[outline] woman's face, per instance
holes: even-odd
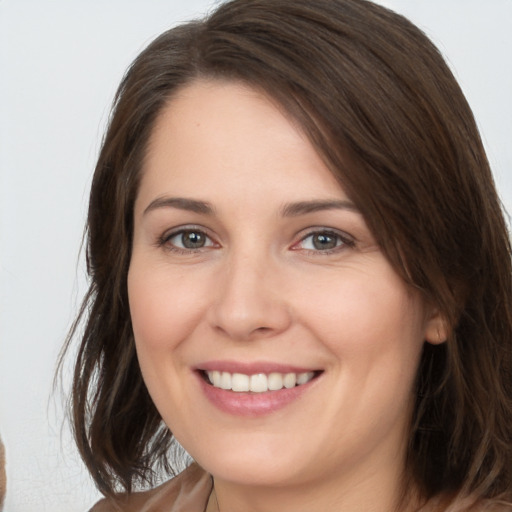
[[[392,474],[401,470],[413,400],[413,385],[424,340],[435,336],[437,318],[398,276],[380,250],[364,219],[306,138],[269,99],[252,89],[233,82],[196,82],[180,91],[160,114],[151,137],[136,204],[133,251],[128,280],[129,299],[138,358],[147,387],[166,424],[191,455],[216,478],[234,483],[264,485],[293,485],[343,478],[355,481],[383,471]]]

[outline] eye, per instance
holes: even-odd
[[[291,248],[295,250],[302,250],[318,252],[331,252],[346,247],[354,247],[354,242],[348,235],[344,235],[330,230],[318,230],[320,231],[311,232],[304,237],[296,244]]]
[[[215,245],[211,238],[199,229],[182,229],[163,236],[161,243],[162,245],[166,245],[175,250],[193,251],[204,248],[211,247]]]

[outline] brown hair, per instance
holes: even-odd
[[[441,312],[450,329],[446,343],[436,346],[426,344],[418,373],[416,404],[412,421],[406,470],[426,498],[445,492],[460,492],[482,498],[512,499],[512,379],[511,256],[507,230],[477,127],[463,94],[436,48],[419,29],[401,16],[365,0],[235,0],[223,4],[204,20],[179,26],[161,35],[140,54],[128,71],[119,88],[93,180],[87,228],[87,259],[91,285],[67,343],[84,325],[75,370],[72,397],[72,417],[78,447],[101,492],[111,494],[121,486],[130,492],[140,481],[150,481],[156,462],[170,472],[172,434],[166,429],[144,385],[135,353],[126,288],[133,229],[133,207],[148,139],[158,113],[177,89],[198,78],[238,80],[265,91],[299,124],[359,208],[395,270]]]

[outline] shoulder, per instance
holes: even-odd
[[[194,463],[181,473],[167,482],[149,491],[117,495],[116,500],[104,499],[98,502],[89,512],[178,512],[184,510],[194,512],[204,511],[212,488],[212,479],[204,470]]]

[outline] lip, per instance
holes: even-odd
[[[229,361],[211,361],[197,366],[194,372],[204,395],[216,408],[225,413],[236,416],[247,417],[257,417],[270,414],[296,402],[316,384],[320,377],[322,372],[308,368],[276,363],[262,362],[245,363]],[[284,388],[276,391],[270,391],[262,393],[240,392],[235,392],[214,387],[204,377],[204,371],[216,371],[214,370],[251,375],[262,373],[299,373],[314,371],[317,375],[310,381],[305,384],[289,389]]]
[[[248,375],[253,375],[261,373],[269,374],[273,372],[280,373],[302,373],[319,370],[319,368],[302,367],[286,364],[262,361],[256,362],[241,362],[226,360],[220,360],[216,361],[210,361],[199,364],[196,366],[196,370],[205,371],[223,371],[231,373],[240,373]]]

